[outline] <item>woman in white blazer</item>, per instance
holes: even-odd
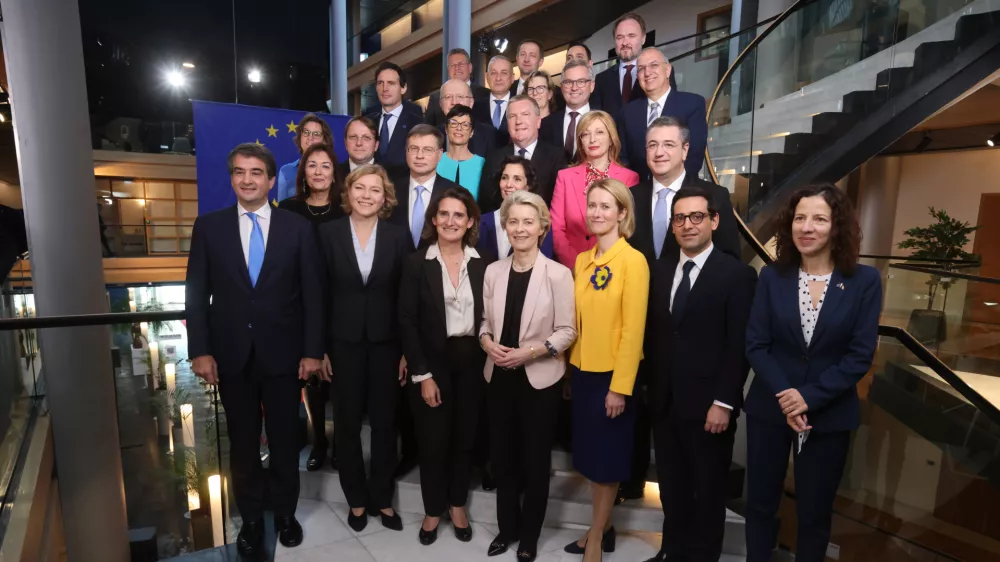
[[[576,340],[574,285],[572,274],[568,268],[544,256],[539,249],[550,228],[549,212],[542,198],[532,192],[516,191],[503,201],[500,216],[513,250],[512,255],[489,266],[485,274],[483,293],[484,306],[480,342],[487,354],[484,376],[488,384],[487,396],[491,442],[491,461],[496,482],[499,534],[489,547],[489,557],[505,553],[510,543],[519,542],[517,560],[528,562],[534,560],[548,499],[551,449],[555,438],[561,391],[560,381],[566,370],[563,355]],[[523,505],[518,496],[524,491]]]

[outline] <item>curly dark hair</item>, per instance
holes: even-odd
[[[308,147],[300,159],[296,177],[296,196],[303,201],[307,199],[311,193],[311,189],[308,184],[306,177],[306,168],[309,158],[316,153],[321,152],[325,152],[330,159],[334,172],[338,161],[332,145],[326,144],[315,144]],[[330,188],[330,201],[335,202],[337,189],[336,184],[336,179],[334,176]]]
[[[467,215],[473,219],[473,224],[463,236],[463,246],[475,247],[478,240],[481,213],[475,199],[467,189],[459,186],[447,189],[438,195],[432,198],[427,208],[421,238],[432,243],[437,242],[438,234],[433,221],[437,214],[442,200],[449,198],[457,200],[463,204],[466,208]]]
[[[536,179],[535,172],[530,160],[522,156],[516,154],[505,156],[494,178],[498,185],[502,177],[507,166],[512,164],[522,166],[524,172],[528,191],[534,192]]]
[[[808,197],[821,196],[831,208],[832,214],[831,220],[832,226],[830,236],[831,256],[835,266],[845,276],[851,276],[857,268],[862,234],[855,210],[846,195],[834,185],[829,183],[822,183],[803,187],[795,191],[789,199],[785,207],[779,214],[776,238],[777,254],[776,266],[784,272],[801,265],[801,255],[794,243],[792,229],[797,207],[801,199]]]

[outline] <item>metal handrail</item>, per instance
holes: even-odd
[[[969,281],[1000,285],[1000,279],[991,277],[987,277],[962,273],[952,270],[906,264],[890,264],[889,267],[892,268],[941,276],[961,279]]]

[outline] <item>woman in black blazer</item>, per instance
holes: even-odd
[[[401,519],[391,506],[394,488],[393,473],[397,459],[394,416],[402,370],[396,303],[403,260],[410,251],[409,236],[404,229],[385,220],[397,203],[394,188],[383,168],[377,164],[358,167],[346,178],[341,196],[343,210],[348,216],[320,226],[320,239],[326,260],[329,317],[328,326],[337,446],[341,484],[350,508],[348,523],[358,533],[367,525],[366,507],[379,509],[383,526],[395,530],[402,530]],[[367,481],[361,442],[362,416],[367,411],[371,429],[371,474]]]
[[[776,264],[761,271],[746,335],[747,356],[756,374],[743,406],[747,416],[748,480],[746,519],[747,562],[769,562],[778,530],[776,515],[783,495],[789,452],[793,451],[798,522],[797,562],[822,562],[829,542],[833,504],[846,460],[852,431],[860,425],[860,410],[856,384],[869,372],[876,348],[882,296],[880,274],[874,268],[858,264],[861,229],[847,196],[831,184],[804,187],[795,193],[779,217]]]
[[[483,376],[485,356],[475,336],[482,317],[482,295],[486,264],[475,249],[480,211],[470,193],[463,188],[450,188],[430,200],[421,239],[430,244],[406,257],[400,289],[399,315],[403,346],[410,386],[409,393],[416,425],[420,459],[420,478],[425,514],[419,537],[421,544],[430,545],[436,540],[441,515],[449,509],[457,539],[467,543],[472,537],[472,530],[464,508],[467,500],[475,441],[485,383]]]

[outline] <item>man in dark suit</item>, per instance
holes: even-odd
[[[533,72],[539,69],[544,59],[542,53],[541,44],[535,39],[528,38],[522,40],[518,45],[515,56],[520,78],[512,82],[510,90],[512,96],[525,94],[524,90],[527,85],[523,79]]]
[[[712,237],[719,224],[719,211],[712,202],[712,195],[699,187],[682,188],[674,197],[671,218],[673,233],[681,249],[654,263],[652,270],[645,356],[650,363],[649,391],[661,498],[664,515],[662,551],[646,562],[686,561],[717,562],[721,556],[726,517],[727,477],[732,458],[736,421],[742,404],[743,388],[749,369],[745,354],[745,335],[756,283],[755,270],[713,247]]]
[[[645,142],[646,129],[653,119],[663,116],[674,117],[690,129],[690,148],[685,167],[689,175],[697,176],[702,169],[707,143],[706,103],[700,95],[678,91],[670,86],[671,66],[658,48],[646,48],[642,52],[637,60],[637,75],[645,96],[630,102],[622,111],[622,116],[618,121],[623,154],[630,168],[637,172],[642,180],[649,179],[649,170],[646,165]]]
[[[343,183],[350,172],[361,166],[376,163],[376,156],[379,144],[378,133],[375,124],[367,117],[361,116],[350,119],[345,127],[344,140],[346,149],[348,153],[348,159],[337,164],[335,170],[335,192],[331,194],[335,205],[339,205]]]
[[[446,82],[442,86],[439,93],[440,103],[438,108],[446,116],[455,105],[466,105],[474,110],[476,101],[476,97],[468,85],[459,80],[454,79]],[[475,120],[473,113],[473,135],[469,142],[469,151],[484,158],[496,147],[496,132],[489,123]],[[445,128],[447,124],[443,118],[440,124],[435,127],[447,136]],[[427,124],[431,124],[429,119]]]
[[[563,147],[568,162],[573,162],[577,153],[576,138],[577,126],[585,114],[601,107],[595,107],[591,99],[594,88],[593,73],[592,67],[584,61],[572,60],[566,63],[562,71],[561,90],[567,104],[564,109],[551,114],[542,120],[540,138],[551,145]]]
[[[496,55],[489,61],[487,69],[487,80],[490,90],[490,94],[478,101],[474,107],[474,121],[493,124],[494,133],[496,146],[503,146],[510,142],[507,124],[507,112],[510,99],[513,95],[511,89],[511,81],[513,77],[512,65],[510,61],[501,55]]]
[[[302,528],[294,518],[299,492],[298,454],[301,447],[298,435],[298,411],[302,381],[315,373],[329,381],[321,366],[324,353],[323,296],[321,258],[312,225],[299,215],[268,205],[268,192],[275,182],[276,167],[273,155],[264,146],[248,143],[237,146],[229,155],[228,164],[238,205],[200,216],[194,224],[187,271],[186,289],[188,344],[194,373],[210,384],[218,384],[229,428],[233,491],[244,523],[236,541],[240,553],[253,556],[262,553],[264,495],[267,488],[281,544],[291,547],[302,543]],[[262,426],[262,407],[266,411],[270,456],[267,484],[261,465],[259,442]]]
[[[400,67],[390,62],[382,62],[375,71],[376,89],[381,107],[379,111],[373,112],[366,116],[373,122],[378,124],[379,136],[379,162],[388,167],[402,165],[405,161],[405,149],[407,134],[409,129],[423,122],[423,118],[418,110],[407,109],[408,105],[404,104],[403,97],[407,90],[406,75]]]
[[[484,99],[489,95],[490,89],[471,82],[473,67],[469,53],[465,49],[456,48],[449,51],[447,58],[449,80],[457,80],[467,85],[475,99]],[[445,125],[445,117],[448,111],[441,108],[441,89],[430,94],[427,110],[425,114],[425,120],[428,124],[440,128]],[[464,100],[453,101],[452,105],[459,103],[473,107],[471,98],[468,103]]]
[[[564,150],[539,140],[540,110],[535,100],[526,95],[511,98],[508,124],[511,143],[495,150],[488,156],[481,179],[478,197],[481,210],[484,214],[498,209],[501,202],[499,186],[499,177],[503,160],[510,155],[519,154],[530,160],[535,176],[535,184],[531,190],[539,195],[550,205],[558,171],[567,166]]]
[[[613,28],[615,47],[618,62],[595,77],[595,98],[599,100],[603,109],[617,118],[623,107],[633,100],[645,97],[638,83],[636,69],[636,60],[646,39],[646,28],[644,20],[639,14],[629,12],[617,19]]]

